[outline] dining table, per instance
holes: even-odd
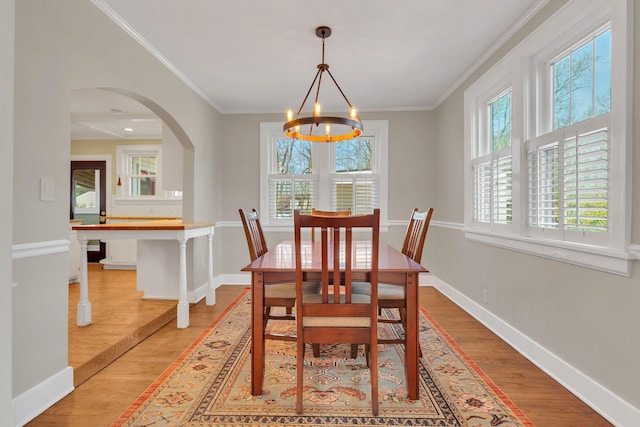
[[[264,328],[263,324],[265,285],[296,281],[295,248],[295,240],[283,240],[241,270],[251,273],[252,314],[251,319],[251,395],[262,395],[265,363]],[[387,283],[405,287],[406,303],[406,328],[405,371],[408,397],[412,400],[418,399],[419,393],[419,307],[418,296],[419,274],[429,271],[390,244],[381,241],[379,245],[378,262],[379,283]],[[322,265],[321,242],[303,241],[301,246],[304,280],[320,280]],[[371,241],[353,241],[352,258],[354,262],[352,275],[354,281],[369,281],[366,272],[370,267],[372,250]],[[329,254],[334,251],[330,247]]]

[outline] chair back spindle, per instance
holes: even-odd
[[[407,229],[402,249],[402,253],[414,260],[415,262],[420,263],[421,261],[424,244],[432,214],[433,214],[433,207],[424,212],[419,212],[417,207],[415,208],[411,216]]]
[[[259,218],[258,213],[255,209],[248,211],[244,211],[243,209],[239,209],[240,216],[242,221],[248,245],[251,261],[253,261],[266,253],[268,249]]]

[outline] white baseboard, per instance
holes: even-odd
[[[14,425],[18,427],[23,426],[40,414],[52,405],[74,390],[73,381],[73,367],[68,367],[42,382],[13,399]]]
[[[435,276],[431,276],[433,286],[502,339],[517,351],[597,412],[613,424],[622,427],[639,425],[640,415],[640,409],[635,407],[578,370],[542,346],[487,310],[482,306],[466,296]]]

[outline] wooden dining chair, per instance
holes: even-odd
[[[304,369],[304,360],[306,344],[364,343],[366,347],[366,359],[370,372],[372,412],[374,416],[378,414],[377,300],[379,232],[380,213],[379,209],[375,209],[371,215],[321,217],[309,215],[301,215],[298,210],[294,210],[294,221],[297,297],[299,302],[296,306],[297,342],[297,391],[296,410],[298,414],[302,413]],[[303,294],[303,266],[308,268],[309,260],[303,259],[301,229],[312,227],[321,228],[321,287],[320,294]],[[352,293],[352,276],[355,260],[352,256],[353,237],[351,232],[359,227],[371,229],[371,249],[370,264],[364,267],[358,266],[358,273],[366,273],[370,280],[370,295],[360,295]],[[331,244],[328,230],[332,230],[333,238]],[[344,242],[339,236],[344,233]]]
[[[412,212],[406,231],[402,249],[402,253],[416,262],[420,263],[428,229],[433,212],[433,208],[430,208],[426,211],[420,213],[417,207]],[[380,317],[378,322],[391,323],[401,323],[406,332],[406,306],[405,290],[403,286],[393,284],[381,283],[378,286],[378,306],[380,310],[384,308],[390,308],[398,310],[399,317],[390,319]],[[354,293],[359,293],[369,295],[371,287],[369,283],[359,282],[354,284]],[[379,339],[378,342],[385,344],[406,344],[406,333],[403,338],[393,339]]]
[[[311,215],[316,216],[326,217],[337,216],[351,216],[351,209],[342,210],[338,211],[330,211],[320,210],[313,208],[312,209]],[[315,229],[316,228],[312,227],[311,232],[311,240],[315,242]]]
[[[269,320],[295,320],[293,309],[296,299],[296,282],[265,284],[264,297],[264,304],[265,310],[263,316],[263,322],[265,330]],[[251,262],[268,252],[268,249],[257,210],[245,211],[239,208],[239,213],[242,221],[248,246]],[[265,339],[273,339],[289,341],[296,341],[296,335],[289,335],[265,333]],[[319,282],[304,282],[304,293],[319,293]],[[275,307],[284,307],[285,314],[281,315],[274,315],[271,309]]]

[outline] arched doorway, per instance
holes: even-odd
[[[103,161],[106,165],[105,208],[99,212],[107,221],[137,217],[182,217],[183,204],[179,196],[182,191],[183,180],[193,180],[182,172],[184,162],[193,151],[193,146],[179,124],[161,107],[149,99],[125,90],[94,88],[73,91],[71,95],[71,162]],[[74,368],[74,384],[78,385],[145,338],[175,316],[175,301],[144,300],[146,315],[131,313],[132,322],[127,323],[127,314],[140,305],[141,295],[135,290],[135,271],[119,270],[135,268],[135,245],[135,241],[107,241],[107,250],[101,263],[90,267],[103,278],[89,283],[112,282],[100,292],[90,291],[92,298],[117,298],[117,303],[102,302],[94,304],[94,326],[90,328],[75,326],[75,310],[74,283],[70,284],[69,302],[69,365]],[[108,317],[123,319],[121,324],[113,324],[112,331],[97,330],[100,305],[122,310],[121,314],[105,313]],[[173,180],[161,179],[168,169],[172,169]],[[172,151],[168,156],[152,156],[163,151]],[[127,173],[135,165],[138,176]],[[132,299],[131,305],[127,305],[124,298]],[[170,158],[171,162],[162,162],[162,158]],[[142,197],[137,201],[133,192]]]

